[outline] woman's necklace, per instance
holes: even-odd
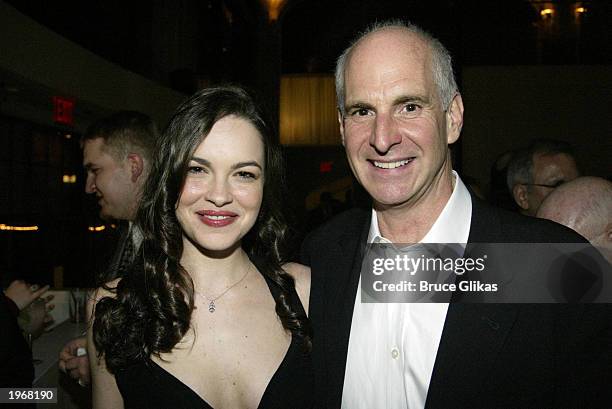
[[[216,308],[215,301],[222,297],[224,295],[231,289],[236,286],[244,280],[247,276],[251,269],[252,263],[249,263],[249,266],[243,276],[237,281],[233,284],[229,286],[218,295],[214,297],[207,297],[202,291],[196,291],[203,296],[208,303],[208,309],[210,313],[215,312]]]

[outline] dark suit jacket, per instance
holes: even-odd
[[[109,262],[99,277],[100,284],[106,283],[118,277],[120,277],[126,274],[131,270],[131,266],[140,250],[141,243],[134,245],[133,231],[136,227],[129,228],[129,223],[121,220],[118,234],[119,237]],[[132,247],[129,251],[125,250],[131,245]]]
[[[11,307],[12,300],[8,299],[0,288],[0,329],[3,333],[0,336],[0,388],[15,387],[31,387],[34,377],[34,368],[32,362],[32,355],[29,347],[18,325],[17,318],[14,314]]]
[[[612,318],[609,305],[567,304],[450,304],[445,322],[426,401],[426,408],[579,408],[612,407],[610,380],[612,376],[611,354],[612,340],[611,328]],[[351,323],[362,258],[370,223],[371,211],[356,209],[342,214],[309,235],[302,246],[302,261],[312,267],[312,283],[310,299],[310,316],[314,331],[312,356],[315,370],[315,390],[319,408],[340,408]],[[584,242],[583,238],[567,228],[548,221],[532,219],[489,206],[473,197],[473,210],[469,242],[509,243],[514,242]]]

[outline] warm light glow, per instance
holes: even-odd
[[[281,76],[281,84],[279,105],[280,121],[280,142],[284,145],[334,145],[339,146],[341,142],[339,131],[336,107],[337,106],[333,74],[319,74],[314,75],[298,74]]]
[[[260,0],[268,10],[268,17],[269,21],[273,22],[278,20],[280,13],[288,0]]]
[[[65,138],[67,139],[71,139],[72,135],[70,134],[65,134]]]
[[[588,10],[584,7],[578,7],[575,9],[576,13],[582,14],[580,13],[584,13]]]
[[[36,226],[13,226],[2,224],[0,224],[0,230],[9,231],[38,231],[40,227]]]
[[[68,184],[72,184],[76,183],[76,175],[69,175],[65,174],[62,179],[64,184],[65,183]]]
[[[541,9],[540,13],[542,17],[551,16],[553,13],[553,9],[551,8],[546,8],[542,10]]]
[[[89,226],[88,229],[89,231],[94,232],[99,232],[105,230],[106,226],[104,225],[100,225],[102,226]]]

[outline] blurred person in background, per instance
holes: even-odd
[[[136,216],[144,184],[150,170],[154,147],[158,136],[157,127],[150,117],[142,113],[134,111],[119,111],[93,123],[87,130],[82,139],[83,157],[83,164],[87,174],[85,189],[86,193],[96,195],[100,209],[100,217],[106,220],[119,222],[120,236],[113,255],[99,282],[106,282],[127,272],[139,250],[143,235],[134,226],[132,222]],[[61,351],[59,357],[59,368],[83,386],[90,384],[90,366],[86,352],[86,337],[81,337],[68,342]]]
[[[11,303],[9,304],[11,309],[16,316],[22,310],[29,306],[32,302],[43,296],[50,287],[46,285],[42,287],[36,284],[31,285],[22,280],[13,280],[4,291],[4,293]],[[47,302],[53,298],[46,298]],[[48,309],[52,309],[52,305],[50,305]]]
[[[34,377],[34,369],[32,361],[32,353],[17,322],[17,318],[13,311],[14,303],[7,298],[4,292],[0,291],[0,331],[2,331],[0,338],[0,388],[31,388]],[[27,407],[20,404],[14,407]],[[35,408],[34,403],[29,407]]]
[[[8,286],[4,289],[5,301],[9,309],[14,316],[18,318],[18,323],[22,330],[36,338],[41,335],[45,327],[53,323],[53,318],[49,312],[54,309],[55,305],[51,302],[55,296],[51,295],[44,296],[51,286],[47,285],[41,287],[37,284],[30,284],[23,280],[12,280]],[[39,302],[44,304],[44,316],[42,320],[38,319],[32,320],[31,315],[36,311],[37,318],[40,311],[38,306],[34,304]]]
[[[54,307],[48,303],[53,297],[43,297],[49,286],[40,287],[36,285],[31,285],[21,280],[13,280],[4,291],[0,291],[0,330],[2,334],[0,338],[0,388],[31,388],[34,377],[34,368],[32,360],[32,353],[24,334],[18,323],[18,317],[21,311],[25,310],[35,301],[43,299],[45,303],[45,313]],[[40,333],[48,322],[47,315],[45,320],[41,321],[38,328],[33,328],[31,332]],[[35,408],[35,404],[16,404],[14,407],[25,408]]]
[[[580,177],[553,190],[542,203],[537,213],[537,217],[551,220],[564,225],[576,231],[588,240],[591,244],[599,249],[607,260],[612,264],[612,182],[602,178],[594,177]]]
[[[580,173],[577,167],[572,147],[567,142],[549,139],[540,139],[532,142],[528,148],[517,150],[509,163],[507,171],[507,186],[519,208],[519,213],[530,216],[535,216],[538,209],[544,199],[555,188],[578,177]]]

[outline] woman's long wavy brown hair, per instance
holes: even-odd
[[[256,224],[243,239],[242,245],[252,259],[258,259],[258,268],[278,286],[281,295],[276,303],[276,311],[285,329],[304,339],[305,344],[309,349],[311,341],[311,327],[307,317],[291,301],[290,293],[295,291],[294,279],[280,267],[283,261],[282,248],[287,229],[280,207],[283,184],[283,165],[279,149],[272,139],[272,132],[252,96],[241,88],[228,86],[205,89],[189,98],[178,107],[158,143],[150,174],[144,190],[136,222],[144,237],[140,253],[130,273],[125,275],[114,290],[115,296],[101,299],[95,309],[93,328],[94,340],[100,356],[104,356],[108,369],[113,373],[136,362],[171,351],[189,329],[194,303],[194,291],[192,279],[179,263],[183,249],[182,230],[174,212],[183,187],[189,162],[195,150],[210,131],[215,123],[226,116],[233,115],[248,121],[257,129],[263,138],[265,153],[263,202]]]

